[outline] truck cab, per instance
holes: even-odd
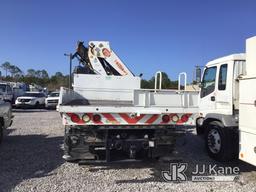
[[[201,84],[200,101],[199,108],[201,113],[203,117],[210,116],[214,117],[214,116],[219,114],[233,117],[236,113],[238,109],[239,94],[239,82],[238,78],[245,73],[245,54],[236,54],[224,57],[208,62],[205,67]]]
[[[246,40],[246,50],[245,54],[236,54],[224,57],[211,61],[206,64],[201,82],[201,89],[199,99],[199,112],[200,114],[196,121],[197,135],[203,135],[204,133],[205,145],[209,156],[219,161],[227,161],[239,158],[244,161],[256,166],[256,125],[255,121],[256,105],[256,93],[255,89],[256,79],[256,56],[255,52],[256,48],[256,36]]]
[[[238,154],[239,144],[238,146],[239,134],[238,128],[239,118],[239,78],[243,75],[245,75],[246,54],[235,54],[216,59],[207,63],[204,69],[201,84],[201,89],[199,101],[200,118],[198,118],[196,123],[197,127],[197,134],[205,134],[205,141],[207,150],[210,156],[217,160],[224,161],[234,159]]]

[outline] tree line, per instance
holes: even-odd
[[[167,73],[163,72],[162,73],[162,89],[177,89],[178,87],[178,81],[173,81],[168,77]],[[148,80],[142,79],[141,82],[141,88],[146,89],[154,89],[155,85],[155,77],[152,77],[152,78]],[[158,85],[157,86],[158,88]]]
[[[18,66],[14,65],[9,62],[4,62],[4,63],[0,65],[4,72],[4,76],[3,74],[1,78],[4,82],[5,81],[22,82],[28,84],[35,84],[39,85],[43,87],[47,87],[50,90],[55,90],[60,88],[61,86],[68,87],[69,79],[69,75],[65,75],[60,72],[56,72],[54,75],[50,76],[49,75],[47,71],[43,69],[41,70],[29,69],[25,72],[21,70]]]
[[[4,63],[0,65],[0,66],[3,70],[5,72],[4,76],[1,77],[2,80],[7,81],[22,82],[28,84],[36,84],[49,89],[47,90],[55,90],[60,88],[61,86],[68,87],[69,81],[69,75],[65,75],[60,72],[56,72],[54,75],[50,76],[46,70],[41,70],[29,69],[25,72],[23,72],[20,68],[15,65],[13,65],[9,62],[4,62]],[[178,85],[178,81],[172,81],[164,71],[162,74],[162,89],[177,89]],[[147,79],[142,79],[141,84],[141,88],[148,89],[154,89],[155,81],[155,77],[150,78],[152,79],[146,80]]]

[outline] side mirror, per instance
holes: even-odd
[[[196,66],[196,83],[198,83],[198,85],[201,81],[201,68],[198,66]]]

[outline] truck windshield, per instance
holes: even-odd
[[[0,84],[0,92],[6,92],[6,85],[4,84]]]
[[[215,90],[215,86],[216,72],[217,67],[216,66],[214,67],[210,67],[206,69],[205,69],[203,78],[202,82],[201,93],[201,98],[206,96],[213,92]]]

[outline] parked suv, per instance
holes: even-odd
[[[22,96],[18,97],[15,102],[16,107],[33,107],[38,108],[44,106],[45,102],[45,98],[46,98],[45,94],[40,92],[27,92]]]
[[[59,98],[59,92],[52,92],[45,100],[45,107],[48,108],[56,108],[57,104],[58,106]]]

